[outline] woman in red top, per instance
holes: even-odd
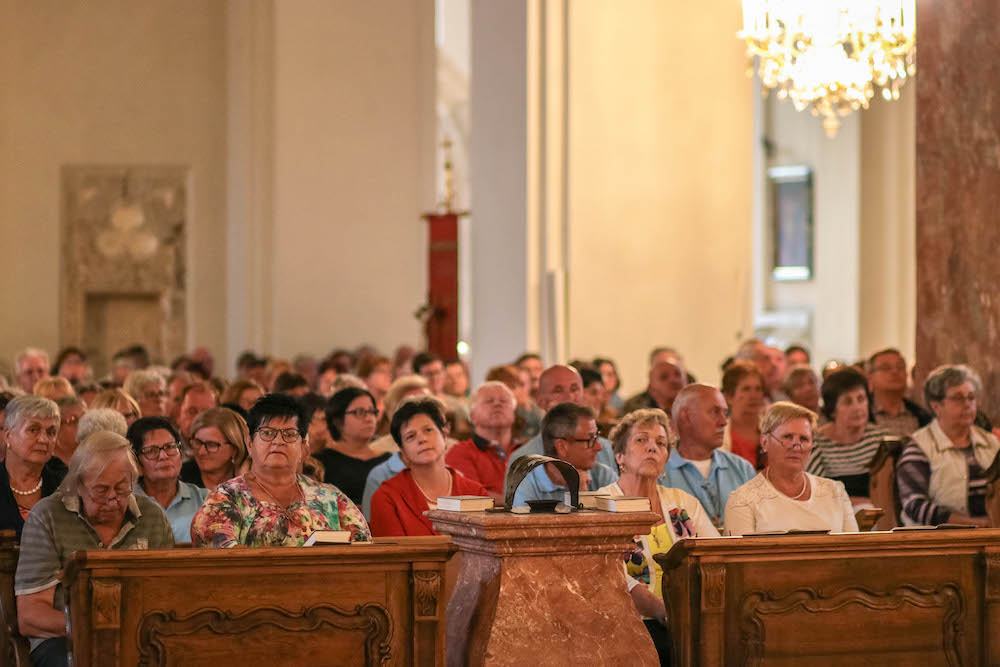
[[[446,466],[444,460],[446,422],[442,407],[436,398],[420,397],[405,401],[396,411],[391,421],[390,432],[400,449],[400,455],[407,468],[382,484],[372,497],[369,523],[373,536],[425,536],[438,534],[423,513],[429,509],[435,509],[437,497],[464,495],[488,496],[483,486]]]
[[[724,373],[722,381],[722,392],[730,409],[729,422],[727,429],[729,450],[747,460],[759,471],[766,467],[766,461],[760,446],[761,436],[759,430],[759,421],[762,413],[766,406],[764,399],[764,378],[757,366],[751,361],[737,361],[730,365]]]

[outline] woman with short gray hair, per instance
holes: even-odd
[[[931,372],[924,385],[925,400],[936,418],[929,424],[913,433],[912,444],[905,448],[896,466],[896,472],[904,523],[911,525],[935,525],[950,523],[989,527],[990,523],[986,513],[986,486],[985,473],[1000,450],[1000,440],[990,432],[975,425],[982,384],[976,372],[964,365],[944,365]]]
[[[28,513],[41,499],[53,493],[59,485],[66,473],[66,465],[53,455],[60,426],[60,413],[56,404],[49,399],[38,396],[27,395],[13,398],[4,409],[4,428],[8,447],[5,460],[0,465],[0,530],[15,530],[19,539]]]

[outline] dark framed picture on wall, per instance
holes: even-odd
[[[806,165],[777,166],[768,169],[771,208],[773,257],[772,279],[783,281],[811,280],[814,274],[813,265],[814,250],[813,213],[813,189],[812,170]]]

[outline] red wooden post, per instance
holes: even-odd
[[[426,341],[426,348],[446,361],[458,358],[457,347],[459,338],[458,301],[458,219],[461,214],[450,210],[443,213],[427,213],[423,217],[429,223],[428,300],[423,312]]]

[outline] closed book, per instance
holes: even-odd
[[[597,509],[610,512],[646,512],[651,511],[651,507],[649,499],[644,497],[621,497],[599,496],[596,499]]]
[[[596,491],[581,491],[579,494],[579,503],[586,509],[597,509],[597,497],[608,497],[609,494]],[[567,491],[564,495],[564,504],[570,507],[571,499],[571,494]]]
[[[349,544],[351,541],[351,533],[347,531],[318,530],[312,533],[309,538],[305,541],[304,546],[339,544]]]
[[[490,509],[494,507],[494,502],[492,498],[479,496],[448,496],[437,498],[437,509],[447,511],[467,512],[468,511],[482,511]]]

